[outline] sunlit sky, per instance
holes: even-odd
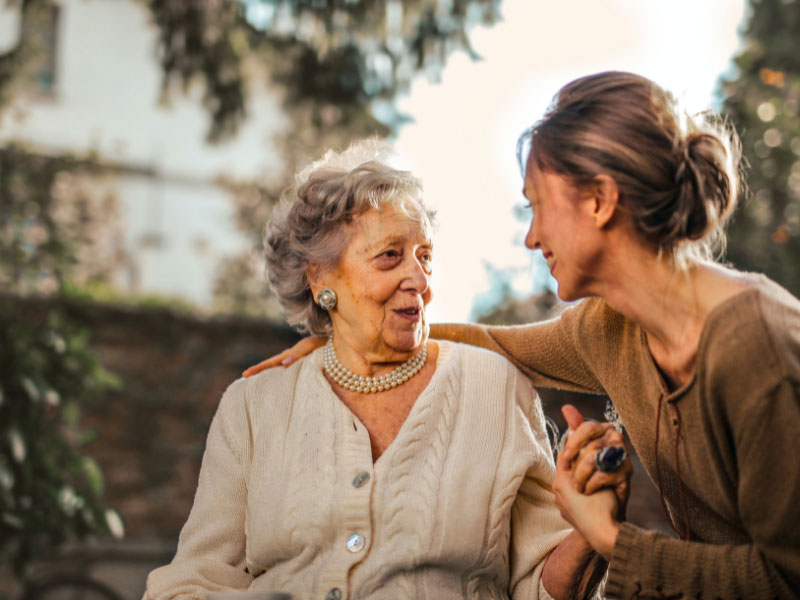
[[[434,300],[428,309],[431,321],[468,320],[477,296],[486,296],[490,288],[485,262],[498,269],[519,269],[513,285],[518,294],[549,284],[536,256],[521,245],[526,227],[512,215],[514,206],[522,203],[521,179],[514,155],[518,134],[540,117],[556,91],[567,82],[582,75],[605,70],[629,70],[649,77],[679,96],[692,111],[716,106],[715,91],[720,75],[732,73],[731,59],[741,47],[738,32],[746,11],[745,0],[563,0],[503,0],[504,21],[490,28],[476,27],[470,39],[483,60],[476,63],[460,52],[450,59],[438,84],[420,78],[397,105],[415,120],[401,129],[394,144],[404,163],[424,179],[426,202],[438,211],[438,229],[435,236]]]

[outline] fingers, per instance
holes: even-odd
[[[561,409],[563,415],[567,423],[568,428],[572,430],[576,429],[584,422],[584,418],[578,409],[574,406],[566,403]]]
[[[597,438],[602,438],[608,430],[613,430],[612,426],[608,423],[601,423],[594,421],[583,421],[580,425],[573,429],[568,435],[567,440],[561,452],[565,459],[571,462],[578,456],[583,448]]]
[[[618,470],[606,474],[602,471],[594,470],[584,484],[582,493],[591,494],[603,488],[609,488],[615,490],[621,502],[626,502],[629,489],[628,483],[632,473],[632,464],[629,457]]]
[[[586,483],[597,471],[595,459],[598,450],[607,446],[613,446],[624,447],[624,442],[622,436],[608,424],[595,423],[600,427],[593,427],[591,431],[585,432],[583,436],[603,434],[596,437],[589,438],[586,442],[577,452],[572,462],[572,475],[579,490],[585,492]]]

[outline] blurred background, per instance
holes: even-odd
[[[673,91],[694,112],[711,109],[725,113],[739,130],[748,164],[748,191],[731,225],[725,260],[742,269],[762,271],[800,296],[800,0],[643,1],[639,0],[167,0],[0,0],[0,598],[140,598],[148,570],[170,559],[193,498],[207,428],[222,391],[244,368],[294,342],[262,277],[261,229],[296,170],[329,149],[366,135],[379,135],[396,146],[399,162],[422,176],[428,203],[438,211],[432,320],[513,324],[550,317],[562,310],[545,264],[521,245],[528,216],[521,207],[521,179],[513,151],[520,132],[539,118],[559,86],[581,75],[612,68],[640,72]],[[628,517],[641,526],[669,530],[654,487],[639,467]],[[543,391],[546,412],[558,418],[558,405],[570,400],[601,419],[605,401]]]

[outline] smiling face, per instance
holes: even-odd
[[[398,206],[387,204],[378,210],[370,209],[348,225],[349,242],[338,265],[330,271],[311,278],[314,295],[323,287],[330,287],[337,293],[337,306],[330,312],[334,334],[334,341],[339,358],[348,367],[355,370],[364,366],[405,360],[414,354],[426,340],[427,328],[424,317],[424,310],[432,296],[429,285],[431,274],[432,246],[427,223],[411,217]]]
[[[532,209],[531,224],[524,243],[530,250],[541,250],[547,262],[551,273],[558,283],[558,294],[561,299],[568,301],[579,299],[589,294],[589,290],[595,274],[601,248],[599,231],[592,216],[593,195],[574,187],[566,178],[551,172],[541,171],[533,164],[528,165],[523,193],[529,201]]]

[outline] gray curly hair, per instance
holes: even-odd
[[[267,279],[283,310],[289,324],[301,332],[315,334],[328,334],[332,328],[329,314],[315,303],[307,276],[308,267],[317,265],[320,273],[328,272],[338,264],[349,241],[350,228],[344,227],[366,211],[390,204],[401,207],[404,212],[427,228],[433,224],[434,213],[425,207],[422,198],[422,186],[420,180],[408,171],[396,170],[387,164],[392,155],[391,148],[374,138],[356,142],[343,152],[327,151],[323,157],[298,173],[295,185],[283,195],[281,201],[266,226],[264,238]]]

